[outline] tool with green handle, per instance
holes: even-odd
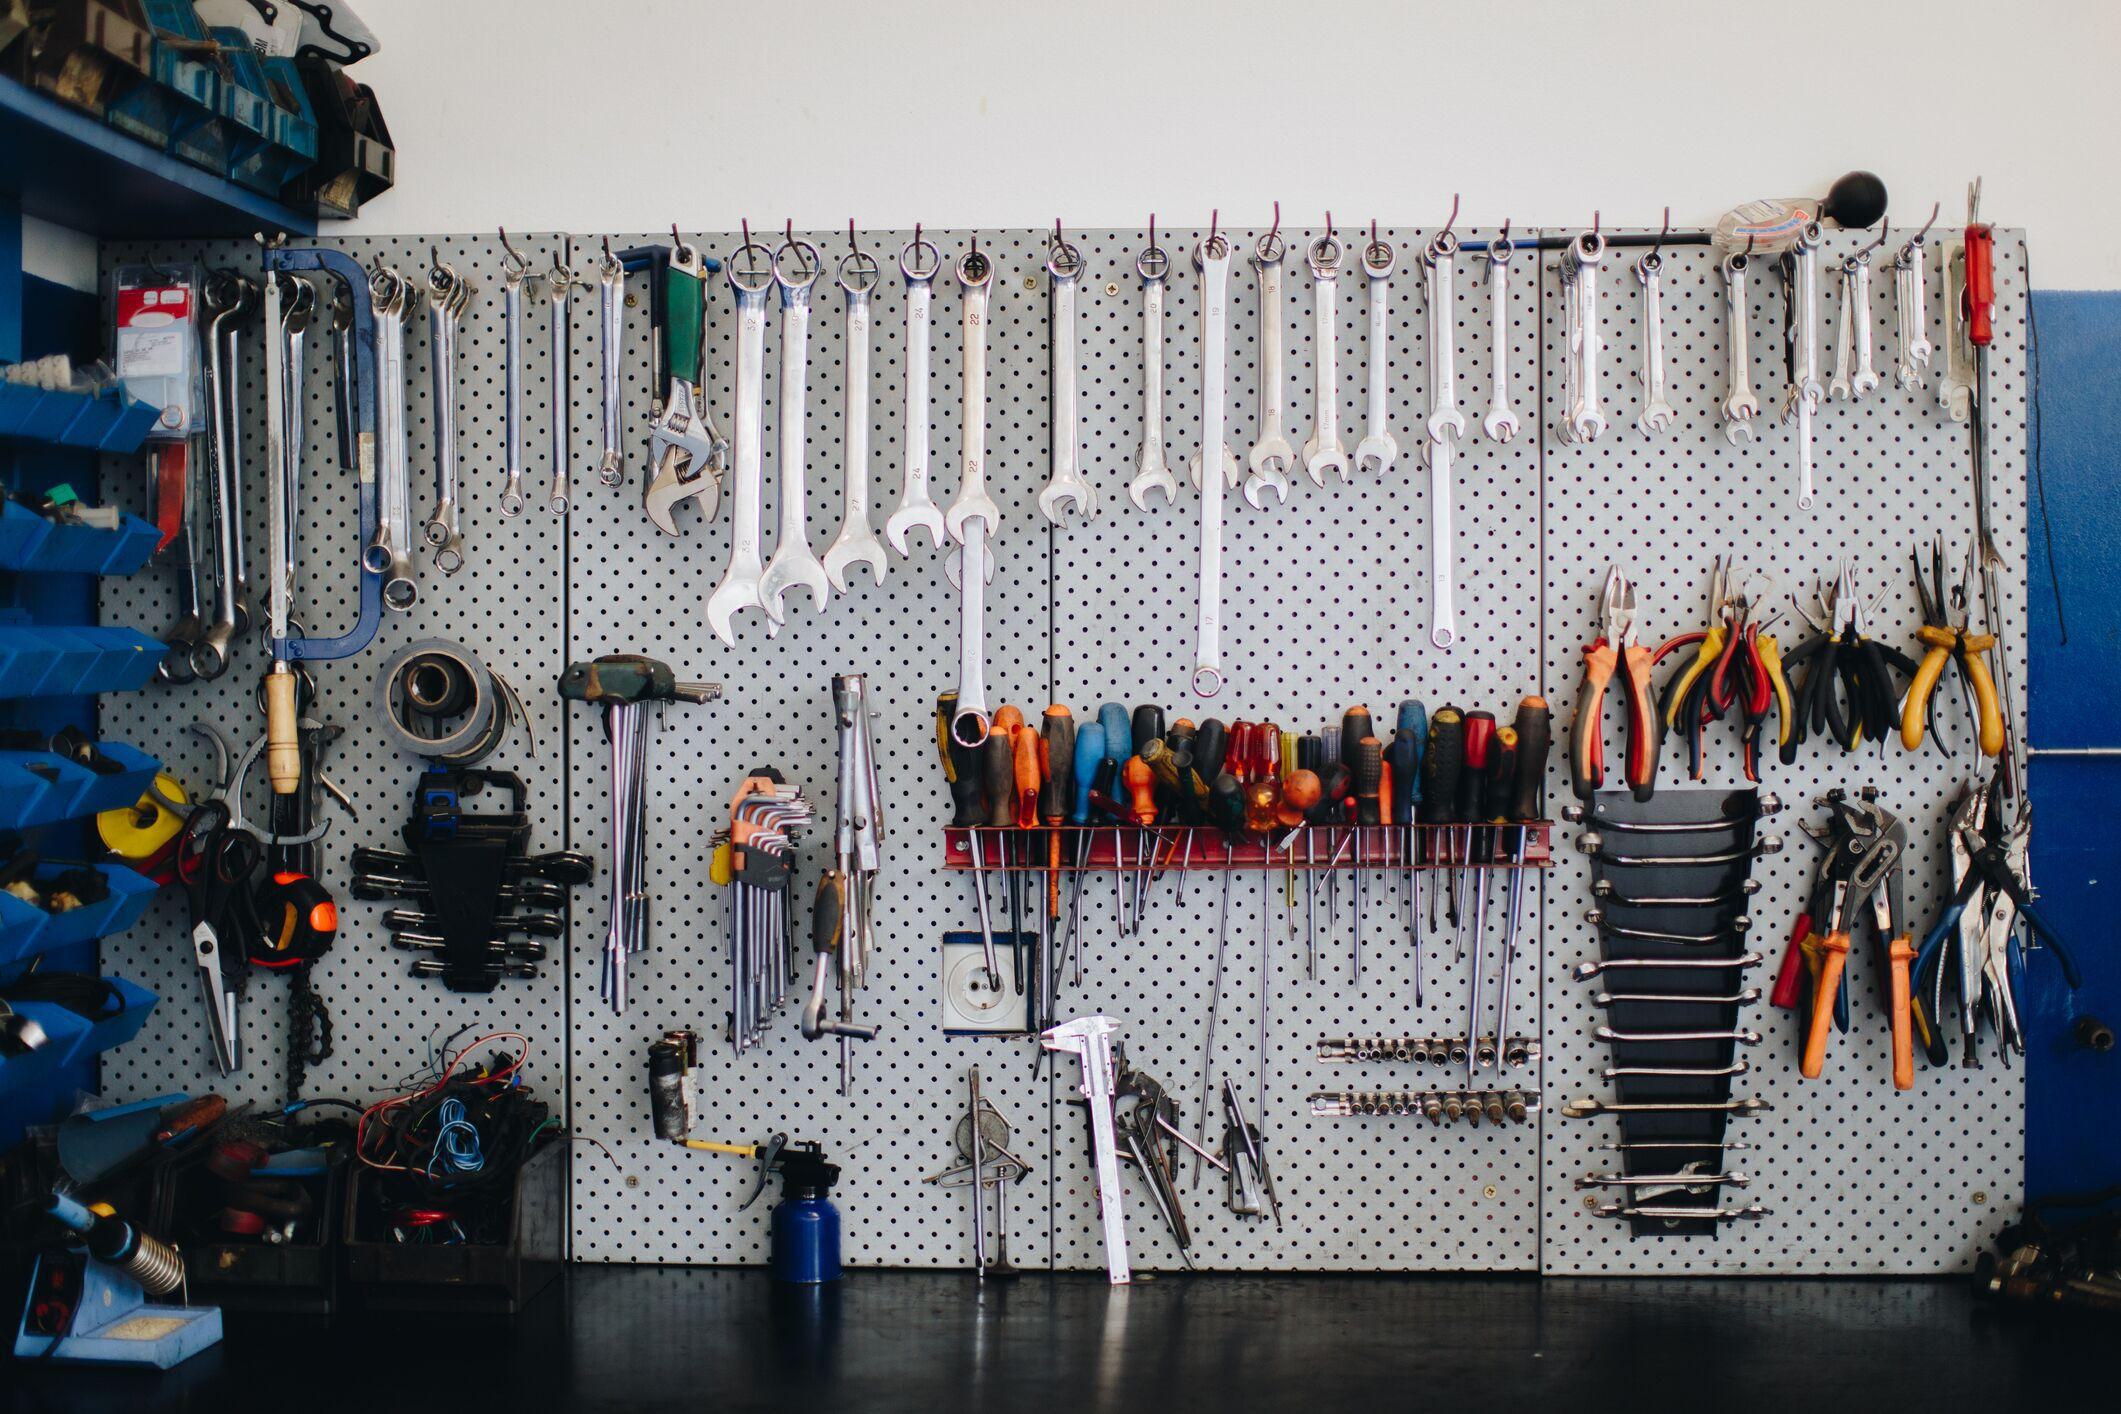
[[[703,257],[695,246],[679,241],[660,275],[662,316],[661,367],[658,372],[665,394],[651,433],[650,449],[655,471],[644,493],[644,508],[651,522],[666,534],[678,535],[674,510],[683,500],[699,498],[703,520],[716,517],[729,444],[713,423],[702,386],[703,333],[705,317],[704,276],[720,264]]]

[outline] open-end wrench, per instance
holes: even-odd
[[[1735,253],[1724,256],[1720,268],[1724,284],[1727,341],[1730,358],[1727,394],[1721,405],[1725,436],[1733,446],[1759,440],[1755,420],[1763,410],[1752,388],[1749,343],[1750,308],[1746,285],[1748,257]]]
[[[1520,423],[1512,405],[1509,376],[1509,338],[1508,273],[1515,246],[1505,235],[1490,241],[1487,252],[1487,273],[1490,301],[1491,399],[1482,426],[1489,438],[1499,444],[1509,444],[1520,429]]]
[[[623,333],[624,265],[612,252],[607,238],[598,268],[601,384],[601,425],[602,447],[598,473],[600,484],[615,488],[624,482],[624,460],[621,448],[621,344]]]
[[[823,568],[807,541],[805,401],[807,389],[807,340],[811,290],[821,271],[822,258],[813,245],[792,239],[775,252],[774,273],[780,292],[780,375],[777,410],[779,492],[777,545],[766,565],[761,585],[761,602],[769,620],[769,638],[786,619],[785,597],[791,588],[806,587],[812,592],[814,609],[823,610],[831,589]]]
[[[1226,237],[1213,236],[1197,245],[1193,259],[1200,276],[1202,329],[1200,362],[1202,382],[1201,450],[1193,462],[1193,478],[1201,491],[1200,564],[1196,665],[1191,684],[1197,697],[1213,697],[1223,686],[1224,674],[1220,666],[1220,601],[1224,491],[1235,482],[1238,462],[1225,440],[1225,398],[1228,277],[1232,249]]]
[[[1048,483],[1037,498],[1040,511],[1052,523],[1064,526],[1069,509],[1085,520],[1095,517],[1098,503],[1094,489],[1083,477],[1080,468],[1080,432],[1077,397],[1076,288],[1085,263],[1076,246],[1057,239],[1050,249],[1045,264],[1052,285],[1050,365],[1052,382],[1051,470]]]
[[[1797,502],[1799,509],[1811,510],[1816,503],[1813,421],[1824,398],[1824,387],[1819,375],[1818,344],[1818,253],[1822,233],[1817,223],[1810,224],[1800,236],[1794,249],[1783,257],[1791,291],[1790,376],[1785,392],[1782,420],[1796,422],[1793,453],[1797,464],[1799,486]]]
[[[188,653],[189,675],[211,681],[227,669],[233,640],[243,631],[239,600],[241,589],[236,577],[235,534],[242,511],[237,480],[234,381],[230,353],[234,338],[233,326],[250,300],[250,285],[230,272],[214,272],[205,284],[204,303],[209,314],[206,377],[209,458],[208,519],[213,539],[213,603],[211,618]]]
[[[898,260],[906,284],[907,318],[903,485],[899,503],[886,521],[885,535],[900,556],[908,556],[908,532],[916,527],[927,530],[933,547],[943,545],[946,532],[942,511],[934,504],[929,489],[930,465],[930,358],[933,280],[940,268],[940,256],[933,244],[917,237],[902,249]]]
[[[661,347],[662,404],[650,431],[649,454],[653,469],[643,494],[643,510],[650,522],[667,535],[679,534],[675,511],[684,500],[697,499],[702,520],[711,521],[717,516],[729,447],[712,420],[703,367],[706,308],[705,283],[709,263],[696,245],[679,239],[659,271],[663,285]]]
[[[1652,250],[1635,262],[1634,271],[1643,291],[1644,365],[1642,376],[1645,404],[1636,422],[1637,430],[1646,435],[1658,435],[1668,430],[1676,423],[1676,413],[1666,398],[1661,315],[1661,255]]]
[[[1364,247],[1360,260],[1366,280],[1368,327],[1366,348],[1367,382],[1365,434],[1355,450],[1356,469],[1381,475],[1393,469],[1399,451],[1389,428],[1389,287],[1396,260],[1396,249],[1387,241],[1373,240]]]
[[[1607,244],[1597,232],[1580,232],[1562,257],[1572,270],[1569,340],[1577,371],[1574,398],[1567,411],[1567,430],[1572,440],[1589,443],[1602,434],[1606,426],[1598,385],[1598,357],[1602,344],[1597,295],[1597,275]]]
[[[1255,484],[1262,493],[1271,485],[1283,503],[1287,499],[1290,469],[1297,455],[1285,432],[1283,274],[1286,245],[1272,230],[1257,241],[1250,259],[1256,273],[1259,298],[1259,433],[1248,457],[1249,472],[1248,491]]]
[[[1921,387],[1924,381],[1923,370],[1927,368],[1932,357],[1925,289],[1926,261],[1923,238],[1919,233],[1903,245],[1895,257],[1895,285],[1898,335],[1897,362],[1897,381],[1902,389],[1911,390]]]
[[[1827,385],[1828,400],[1843,399],[1854,400],[1853,380],[1855,307],[1854,294],[1854,275],[1858,262],[1851,256],[1841,266],[1841,294],[1837,311],[1837,335],[1834,368]]]
[[[1344,251],[1341,243],[1329,232],[1313,242],[1306,255],[1314,284],[1314,363],[1315,373],[1314,430],[1304,447],[1305,469],[1315,485],[1323,487],[1327,470],[1337,473],[1344,484],[1351,478],[1338,426],[1337,347],[1337,280]]]
[[[432,264],[427,275],[430,341],[431,385],[436,437],[436,502],[422,533],[433,554],[433,565],[445,575],[455,575],[465,567],[460,521],[460,483],[456,388],[458,328],[472,294],[472,285],[445,262]]]
[[[986,353],[994,264],[974,246],[957,264],[956,274],[961,286],[963,343],[962,362],[963,469],[960,490],[945,517],[950,534],[960,542],[952,576],[960,592],[961,609],[958,695],[950,727],[953,740],[966,747],[978,746],[988,738],[991,717],[985,697],[984,591],[995,570],[988,538],[998,525],[999,508],[985,490]]]
[[[378,264],[370,274],[370,296],[376,322],[378,516],[374,539],[361,551],[365,569],[382,576],[380,595],[385,608],[398,612],[408,612],[418,600],[418,585],[413,576],[409,474],[405,417],[404,326],[411,319],[418,293],[397,269]]]
[[[1129,485],[1129,496],[1138,510],[1148,511],[1148,493],[1161,490],[1168,506],[1175,504],[1179,487],[1165,457],[1163,412],[1163,321],[1165,290],[1170,261],[1166,252],[1153,243],[1137,257],[1136,268],[1142,282],[1144,323],[1144,427],[1136,474]]]
[[[1855,258],[1849,296],[1854,312],[1855,369],[1850,381],[1852,398],[1860,399],[1879,387],[1881,380],[1875,368],[1871,335],[1870,252],[1866,250]]]
[[[869,380],[871,324],[870,295],[880,277],[880,268],[874,257],[856,248],[840,260],[835,276],[844,294],[845,339],[843,508],[841,529],[822,560],[828,580],[842,593],[848,592],[847,571],[856,564],[868,565],[875,585],[882,585],[889,558],[870,521],[869,419],[870,413]]]
[[[563,237],[561,248],[554,253],[552,267],[547,276],[547,296],[551,315],[549,336],[552,395],[550,435],[553,466],[548,508],[557,515],[567,515],[572,504],[571,456],[571,335],[569,311],[574,288],[588,289],[589,284],[571,264],[571,241]]]
[[[499,497],[499,508],[504,518],[519,516],[524,508],[523,482],[525,473],[522,418],[524,370],[523,336],[524,292],[529,277],[526,261],[504,241],[502,272],[504,406],[502,453],[505,483]]]
[[[1945,357],[1944,373],[1937,386],[1940,407],[1951,421],[1962,423],[1970,421],[1974,389],[1974,361],[1963,294],[1966,284],[1966,244],[1962,236],[1943,241],[1939,247],[1941,284],[1945,319],[1942,343]]]
[[[1430,240],[1422,254],[1431,371],[1426,424],[1431,438],[1438,441],[1462,439],[1466,430],[1466,420],[1457,405],[1455,369],[1455,256],[1459,248],[1457,238],[1446,228]]]
[[[761,586],[763,571],[760,548],[763,494],[763,340],[768,291],[776,284],[772,266],[761,247],[748,243],[723,264],[737,313],[737,350],[733,423],[733,474],[731,552],[726,574],[707,602],[705,613],[711,629],[727,645],[734,646],[733,622],[737,612],[747,608],[762,609]]]

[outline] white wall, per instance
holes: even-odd
[[[831,227],[853,215],[864,227],[1071,224],[1203,223],[1215,205],[1234,223],[1262,222],[1278,197],[1289,220],[1441,222],[1456,188],[1469,221],[1580,225],[1599,206],[1608,224],[1705,223],[1747,196],[1815,192],[1848,167],[1871,167],[1888,181],[1896,221],[1918,220],[1941,199],[1946,222],[1963,219],[1967,178],[1985,175],[1984,216],[2031,232],[2035,282],[2046,287],[2121,287],[2121,191],[2107,147],[2121,126],[2121,7],[2106,0],[1780,0],[1746,5],[1717,0],[1457,0],[1453,4],[1143,3],[902,0],[690,4],[648,0],[355,0],[385,47],[358,72],[376,87],[404,160],[399,188],[363,213],[362,227],[390,233],[569,229],[582,232],[776,225]]]

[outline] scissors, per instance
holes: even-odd
[[[248,939],[260,932],[250,881],[262,860],[262,848],[254,834],[234,824],[229,804],[218,793],[195,808],[187,819],[175,856],[177,877],[186,889],[192,925],[191,938],[215,1063],[224,1076],[239,1071],[242,1063],[238,1011]]]

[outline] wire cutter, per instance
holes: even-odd
[[[1790,737],[1793,709],[1778,642],[1764,631],[1780,617],[1780,610],[1756,620],[1752,616],[1772,592],[1772,579],[1760,573],[1736,585],[1736,559],[1719,555],[1714,562],[1710,607],[1718,623],[1705,631],[1681,635],[1660,646],[1650,659],[1653,666],[1681,646],[1698,645],[1691,663],[1668,682],[1659,697],[1659,715],[1665,729],[1679,732],[1687,744],[1692,779],[1703,780],[1702,735],[1706,725],[1723,719],[1735,704],[1740,710],[1742,766],[1747,781],[1758,782],[1758,747],[1769,707],[1780,705],[1782,742]]]
[[[252,938],[262,932],[255,909],[252,881],[264,853],[256,837],[233,824],[229,803],[218,792],[193,810],[185,825],[175,857],[175,873],[186,889],[190,915],[193,958],[208,1019],[208,1034],[215,1064],[223,1075],[232,1075],[242,1068],[239,1007],[245,974],[242,970]]]
[[[1662,727],[1654,706],[1650,675],[1652,652],[1636,643],[1634,627],[1635,597],[1633,585],[1616,565],[1610,569],[1601,598],[1600,634],[1583,650],[1585,678],[1572,723],[1571,773],[1574,793],[1588,804],[1603,784],[1605,771],[1602,720],[1604,693],[1617,672],[1622,678],[1629,734],[1626,758],[1626,782],[1639,802],[1652,798]]]
[[[1903,713],[1888,669],[1894,669],[1912,678],[1917,670],[1913,660],[1870,637],[1867,622],[1878,601],[1865,602],[1856,584],[1852,562],[1844,559],[1832,585],[1814,590],[1821,612],[1815,615],[1800,602],[1799,608],[1819,631],[1787,657],[1784,668],[1794,673],[1802,664],[1805,670],[1795,692],[1795,729],[1781,744],[1780,757],[1784,764],[1794,764],[1799,747],[1808,736],[1828,731],[1844,750],[1856,750],[1866,739],[1879,741],[1900,725]],[[1846,708],[1836,692],[1837,680],[1846,698]]]
[[[1957,666],[1962,701],[1976,732],[1979,753],[1992,758],[2000,756],[2006,742],[1999,698],[1985,656],[1997,642],[1992,635],[1969,632],[1972,598],[1970,590],[1974,567],[1971,551],[1961,574],[1948,595],[1944,575],[1944,549],[1941,535],[1933,542],[1931,562],[1926,572],[1919,548],[1913,554],[1914,580],[1924,622],[1915,635],[1927,648],[1912,680],[1901,722],[1902,744],[1911,751],[1921,748],[1933,695],[1949,664]],[[1952,608],[1960,610],[1957,623],[1952,623]]]
[[[1874,791],[1867,788],[1853,800],[1843,791],[1830,792],[1825,801],[1833,813],[1832,840],[1825,868],[1832,883],[1827,936],[1824,940],[1800,1072],[1808,1080],[1820,1076],[1836,998],[1845,970],[1853,921],[1859,910],[1879,889],[1897,889],[1897,873],[1906,842],[1905,825],[1877,804]],[[1905,1052],[1909,1087],[1912,1083],[1911,1034],[1908,1017],[1909,965],[1915,954],[1910,939],[1896,932],[1887,940],[1896,1078],[1902,1067],[1899,1057]],[[1889,928],[1897,925],[1905,911],[1890,895],[1881,919]]]

